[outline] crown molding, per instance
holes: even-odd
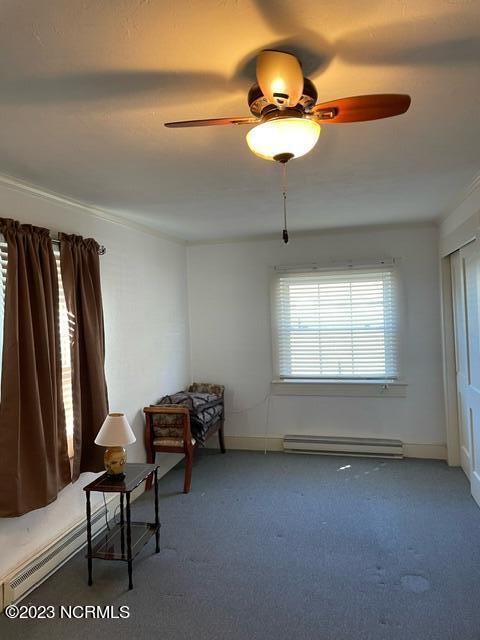
[[[33,197],[66,206],[78,208],[88,215],[123,227],[150,235],[184,246],[191,246],[224,244],[274,240],[280,238],[279,233],[254,234],[246,236],[225,237],[216,239],[185,240],[177,236],[166,234],[153,227],[133,220],[111,211],[96,206],[43,188],[15,177],[0,173],[0,185],[10,189],[25,193]],[[415,221],[385,224],[365,225],[319,229],[291,231],[292,237],[301,237],[322,236],[329,234],[342,234],[368,232],[409,228],[421,228],[437,226],[440,220],[433,219],[430,221]],[[480,186],[480,175],[474,181],[462,201]]]
[[[98,219],[122,226],[135,231],[140,232],[182,245],[187,245],[186,241],[180,238],[163,233],[156,229],[146,225],[134,221],[118,214],[91,204],[77,200],[32,184],[12,176],[6,174],[0,173],[0,185],[12,190],[27,194],[33,197],[66,206],[80,209],[86,214]]]
[[[480,192],[480,173],[474,177],[467,187],[461,192],[457,196],[450,204],[441,214],[438,219],[440,223],[444,222],[450,215],[464,204],[468,200],[478,192]]]

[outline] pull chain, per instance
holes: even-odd
[[[284,226],[282,235],[284,243],[287,244],[289,240],[289,237],[287,227],[287,164],[285,161],[282,165],[282,177],[283,199]]]

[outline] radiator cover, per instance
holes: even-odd
[[[5,579],[3,586],[4,606],[18,601],[25,597],[64,564],[86,544],[86,522],[82,523],[74,527],[67,533],[37,556]],[[92,535],[95,536],[105,528],[105,514],[104,507],[102,504],[92,516]],[[107,504],[107,519],[113,518],[114,508],[119,501],[111,498]]]
[[[285,452],[314,454],[350,456],[381,457],[400,458],[404,458],[403,443],[399,440],[391,439],[349,437],[323,436],[298,435],[285,435],[283,441],[283,447]]]

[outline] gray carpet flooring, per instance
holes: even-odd
[[[160,481],[161,513],[161,552],[155,556],[153,539],[134,562],[134,591],[128,591],[125,564],[94,561],[94,586],[86,586],[86,561],[80,553],[23,602],[38,605],[96,604],[131,607],[129,620],[9,620],[0,615],[0,638],[38,640],[101,638],[114,633],[116,638],[239,640],[386,640],[480,640],[480,511],[470,496],[467,482],[462,472],[437,461],[406,460],[402,461],[234,452],[222,456],[214,451],[204,451],[195,462],[191,494],[181,495],[182,467],[176,468]],[[148,493],[134,503],[133,510],[138,519],[152,517],[152,497]]]

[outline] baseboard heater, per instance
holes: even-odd
[[[314,436],[286,435],[283,440],[283,448],[285,452],[297,453],[330,455],[353,456],[394,458],[404,458],[403,444],[400,440],[392,439],[363,438],[351,437]]]
[[[6,578],[3,584],[3,592],[4,606],[17,602],[26,596],[41,583],[64,564],[86,544],[86,522],[82,522],[59,539],[33,560]],[[94,537],[106,527],[104,505],[100,506],[92,516],[92,533]],[[107,505],[107,518],[113,517],[113,510],[118,501],[111,499]]]

